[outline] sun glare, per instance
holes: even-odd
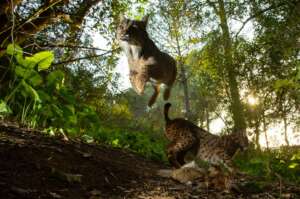
[[[248,103],[251,105],[257,105],[258,103],[258,99],[252,95],[249,95],[247,98]]]

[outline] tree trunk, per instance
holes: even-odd
[[[210,124],[209,111],[207,106],[205,113],[206,111],[206,121],[207,127],[207,131],[210,132]]]
[[[226,13],[225,9],[224,2],[223,0],[218,0],[219,5],[219,9],[218,11],[216,10],[218,17],[219,15],[223,37],[224,57],[224,66],[227,73],[230,93],[231,103],[231,111],[233,116],[234,126],[234,130],[238,132],[245,132],[246,128],[246,124],[244,116],[244,113],[240,98],[238,84],[237,82],[235,69],[232,58],[232,43],[229,31]]]
[[[287,132],[287,126],[288,126],[286,114],[285,113],[283,117],[284,127],[284,135],[285,141],[287,146],[289,146],[289,144]]]
[[[180,75],[182,79],[182,84],[184,93],[184,97],[185,113],[185,117],[188,119],[190,119],[191,114],[189,113],[191,113],[190,108],[190,104],[188,90],[188,83],[186,75],[185,69],[182,65],[181,63],[180,67],[181,75]]]
[[[260,136],[259,127],[259,122],[257,118],[255,120],[255,144],[258,150],[260,150],[260,145],[259,140]]]
[[[181,82],[183,87],[184,95],[185,114],[185,117],[188,119],[190,119],[191,114],[190,113],[190,105],[189,98],[188,87],[188,83],[186,75],[186,70],[185,72],[184,64],[182,58],[181,50],[179,42],[179,37],[177,34],[175,35],[177,51],[179,59],[178,63],[177,65],[180,71]]]
[[[265,119],[265,115],[263,112],[262,118],[263,126],[264,136],[265,134],[266,146],[268,150],[269,148],[269,143],[267,133],[267,127]]]

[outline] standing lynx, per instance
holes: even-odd
[[[229,169],[231,166],[231,159],[238,150],[242,150],[246,149],[249,143],[247,138],[244,134],[237,132],[233,132],[232,134],[221,136],[215,135],[208,132],[189,121],[181,118],[170,119],[168,115],[169,109],[171,105],[170,103],[166,103],[164,109],[164,113],[166,124],[165,130],[165,134],[170,143],[167,148],[167,156],[172,166],[179,168],[185,164],[185,156],[189,151],[193,153],[197,158],[208,162],[212,164],[217,164],[224,163]]]
[[[120,23],[117,29],[117,38],[120,45],[127,57],[130,70],[129,78],[132,85],[134,89],[139,95],[143,94],[145,87],[146,82],[151,82],[154,89],[154,93],[148,102],[148,106],[151,107],[155,102],[160,90],[160,84],[165,84],[166,88],[163,96],[165,101],[169,98],[172,86],[176,78],[177,71],[176,66],[176,61],[172,57],[165,53],[160,51],[151,39],[150,39],[146,30],[148,18],[146,15],[141,21],[122,18]]]

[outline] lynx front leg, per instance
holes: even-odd
[[[154,91],[154,92],[150,99],[148,103],[149,108],[150,107],[155,103],[156,99],[159,94],[160,90],[160,84],[155,84],[153,85]]]
[[[130,81],[133,88],[139,95],[142,95],[144,91],[145,87],[145,85],[148,80],[147,77],[148,79],[147,75],[144,74],[140,72],[134,71],[136,70],[131,70],[129,76]]]

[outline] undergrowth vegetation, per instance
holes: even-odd
[[[234,162],[237,167],[242,171],[248,174],[255,176],[265,178],[263,179],[267,181],[280,180],[284,180],[290,182],[295,182],[300,184],[300,152],[299,148],[295,147],[296,148],[288,147],[282,147],[278,149],[267,150],[263,151],[253,149],[240,153],[235,157]]]
[[[115,129],[107,128],[100,128],[98,132],[94,133],[88,133],[84,138],[88,141],[96,141],[110,145],[114,147],[128,149],[136,152],[148,158],[155,160],[166,161],[166,157],[164,149],[166,142],[162,135],[156,135],[152,132],[142,131],[131,131],[122,129],[114,128]]]
[[[54,59],[54,54],[50,51],[45,51],[39,52],[31,56],[26,56],[24,57],[22,48],[16,45],[10,44],[7,48],[6,52],[10,61],[9,71],[11,78],[1,103],[0,114],[11,114],[14,118],[18,120],[23,124],[32,127],[49,127],[60,128],[69,134],[79,134],[82,128],[89,130],[96,130],[99,126],[99,120],[96,113],[92,107],[78,102],[75,97],[72,91],[65,82],[65,75],[63,71],[58,69],[51,69],[50,67]]]

